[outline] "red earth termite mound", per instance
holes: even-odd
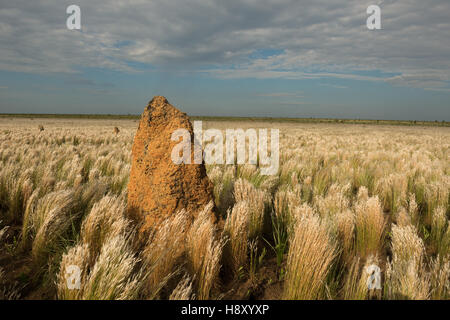
[[[133,219],[142,222],[141,232],[145,232],[154,228],[165,219],[184,209],[194,218],[209,202],[213,201],[213,186],[206,174],[205,163],[199,164],[183,164],[176,164],[171,159],[172,150],[180,141],[171,141],[172,133],[178,129],[186,129],[191,136],[191,141],[195,140],[192,126],[187,115],[170,104],[165,97],[155,96],[149,103],[142,114],[138,129],[134,139],[132,151],[132,164],[128,189],[128,213]],[[217,218],[212,214],[214,221]]]

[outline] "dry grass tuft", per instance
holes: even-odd
[[[172,217],[165,220],[159,227],[142,253],[142,258],[149,271],[144,290],[147,297],[152,297],[157,296],[164,284],[172,277],[175,270],[185,252],[186,237],[190,223],[188,214],[184,209]]]
[[[5,226],[1,228],[0,231],[0,242],[1,242],[4,236],[9,228],[9,226]],[[0,226],[2,222],[0,219]]]
[[[384,294],[387,299],[406,299],[421,300],[430,298],[430,278],[425,269],[424,257],[425,253],[425,248],[422,240],[417,234],[415,227],[411,226],[400,227],[392,224],[392,261],[389,261],[386,268],[386,277]]]
[[[354,253],[354,248],[355,226],[355,215],[351,210],[347,209],[346,211],[340,212],[336,215],[336,222],[338,238],[342,248],[342,253],[344,261],[346,261],[352,257]]]
[[[331,240],[326,226],[320,220],[317,216],[309,215],[299,220],[296,226],[290,242],[290,247],[288,255],[284,294],[284,299],[304,299],[308,300],[325,298],[325,294],[326,280],[328,273],[337,254],[337,247]]]
[[[60,249],[62,239],[71,226],[78,213],[74,211],[75,204],[74,199],[74,195],[72,191],[64,190],[54,192],[47,195],[38,201],[36,208],[30,215],[31,229],[34,236],[32,242],[32,256],[34,261],[40,264],[45,263],[45,259],[52,251]]]
[[[192,281],[189,276],[185,276],[178,284],[177,286],[172,292],[169,298],[169,300],[194,300],[195,296],[193,292],[193,285]]]
[[[122,236],[116,236],[108,241],[102,248],[100,253],[84,285],[83,295],[83,299],[106,300],[119,299],[119,300],[128,299],[134,299],[138,297],[142,283],[143,277],[141,272],[134,272],[137,264],[139,261],[134,255],[130,247],[126,238]]]
[[[432,249],[438,254],[442,257],[446,257],[450,255],[450,225],[448,221],[444,207],[440,206],[434,210],[432,218],[431,231],[431,239]]]
[[[240,178],[235,182],[234,187],[234,195],[236,203],[247,201],[249,209],[249,224],[248,235],[249,239],[254,239],[261,235],[263,227],[264,222],[265,204],[267,197],[264,191],[255,188],[252,184],[247,181]]]
[[[442,259],[438,256],[431,261],[431,298],[435,300],[450,300],[450,258]]]
[[[226,254],[225,259],[235,275],[237,275],[239,271],[246,266],[248,250],[247,241],[248,243],[248,224],[250,213],[248,202],[242,201],[235,204],[232,211],[228,213],[224,229],[224,234],[229,240],[226,245]]]
[[[326,196],[315,196],[314,201],[318,212],[322,217],[327,216],[334,216],[340,212],[345,211],[350,206],[350,202],[348,196],[350,189],[351,185],[349,183],[341,187],[339,184],[335,184],[331,185],[327,192]]]
[[[356,204],[355,209],[355,224],[356,228],[355,245],[357,253],[363,258],[367,257],[370,254],[377,255],[381,250],[383,245],[385,234],[385,226],[386,224],[385,219],[381,205],[377,197],[371,197],[366,200],[364,195]]]
[[[88,245],[80,245],[70,250],[63,258],[61,265],[61,269],[58,281],[58,298],[63,299],[104,300],[112,300],[137,299],[144,278],[141,272],[135,270],[139,261],[134,255],[125,237],[121,235],[113,238],[103,245],[100,252],[92,268],[88,268],[89,254],[90,254]],[[82,272],[80,280],[80,289],[71,290],[67,285],[68,278],[66,273],[70,266],[77,266]]]
[[[20,289],[17,283],[13,284],[14,285],[7,284],[7,280],[5,274],[5,273],[1,267],[0,270],[0,300],[18,300],[21,298]]]
[[[94,259],[99,254],[101,249],[106,242],[122,234],[126,234],[130,232],[129,222],[125,217],[125,203],[120,199],[110,196],[106,196],[94,205],[90,212],[84,220],[82,224],[81,231],[82,242],[89,245],[91,251],[91,255]]]
[[[220,269],[220,262],[224,241],[216,238],[216,228],[212,220],[212,211],[213,204],[211,203],[205,207],[195,220],[187,234],[186,249],[189,262],[196,283],[198,299],[205,300],[209,298],[211,290],[218,277]]]
[[[347,300],[365,300],[367,297],[367,293],[368,289],[367,284],[367,276],[365,272],[364,273],[365,267],[362,271],[360,268],[360,258],[355,257],[352,262],[344,278],[343,286],[342,290],[342,299]]]
[[[60,271],[58,275],[57,284],[58,299],[65,300],[79,300],[83,298],[83,292],[82,290],[75,290],[69,287],[69,285],[76,285],[77,278],[71,278],[73,272],[72,266],[78,267],[80,271],[80,289],[81,289],[81,284],[85,284],[88,272],[89,272],[90,251],[87,244],[80,244],[71,248],[68,252],[63,255],[60,265]]]

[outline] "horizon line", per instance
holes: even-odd
[[[363,121],[376,123],[383,122],[388,122],[403,123],[411,125],[412,124],[424,123],[431,124],[441,124],[450,125],[450,121],[444,120],[410,120],[404,119],[400,120],[388,119],[351,118],[323,117],[292,117],[248,116],[232,116],[218,115],[214,116],[196,115],[192,115],[186,114],[190,117],[199,119],[224,121],[229,120],[234,121],[238,120],[263,121],[291,121],[293,122],[305,120],[305,122],[312,121],[338,122],[341,121],[348,123],[352,121],[356,121],[360,123],[365,122]],[[141,114],[127,114],[87,113],[76,114],[74,113],[0,113],[0,118],[14,117],[27,118],[85,118],[108,119],[106,118],[115,119],[136,119],[140,118]]]

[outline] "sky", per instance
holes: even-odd
[[[154,95],[164,95],[174,106],[191,115],[273,117],[318,117],[333,118],[450,121],[450,0],[444,0],[196,0],[0,0],[0,113],[53,113],[140,114]],[[68,30],[66,8],[74,3],[81,8],[81,30]],[[381,30],[369,30],[366,25],[368,5],[378,5],[381,9]]]

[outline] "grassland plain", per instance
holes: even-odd
[[[368,299],[374,297],[385,299],[449,299],[450,281],[450,163],[449,158],[450,128],[441,123],[437,126],[399,126],[384,122],[350,123],[343,121],[316,122],[236,119],[219,121],[204,118],[204,128],[280,128],[280,167],[277,176],[262,176],[257,165],[211,165],[206,168],[214,187],[215,205],[226,221],[220,239],[214,237],[215,226],[206,217],[207,207],[190,227],[186,227],[186,212],[175,212],[143,247],[136,242],[136,229],[125,215],[127,186],[131,160],[131,148],[138,123],[136,119],[9,117],[0,117],[0,299],[7,299]],[[368,290],[367,281],[373,263],[381,268],[381,290]],[[68,289],[66,273],[71,265],[80,267],[80,288],[75,290]]]

